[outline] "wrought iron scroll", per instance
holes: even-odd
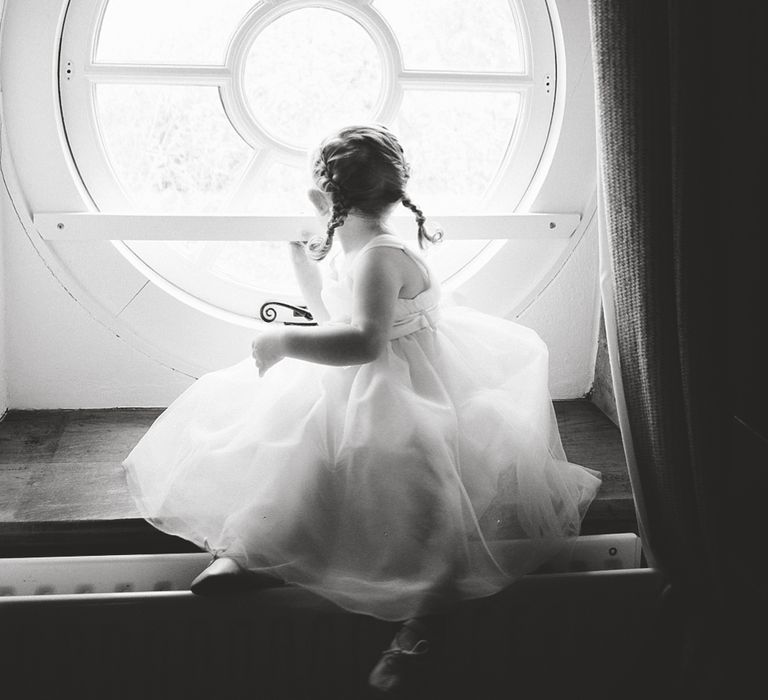
[[[291,310],[294,318],[301,318],[305,321],[282,321],[283,325],[290,325],[313,326],[317,325],[312,315],[308,310],[306,306],[296,306],[284,302],[274,301],[264,302],[260,309],[260,319],[268,323],[276,322],[278,315],[277,306]]]

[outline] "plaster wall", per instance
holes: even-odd
[[[517,321],[537,331],[549,347],[550,373],[550,391],[554,399],[581,398],[587,394],[593,383],[599,321],[600,297],[598,269],[598,248],[597,222],[595,217],[577,246],[552,281],[528,307],[517,317]]]
[[[589,398],[615,425],[619,426],[619,421],[615,394],[613,386],[612,374],[604,318],[601,312],[593,385],[589,394]]]
[[[5,256],[4,252],[5,242],[5,237],[4,214],[0,218],[0,418],[4,415],[8,408],[7,360],[6,323],[6,317],[5,310],[6,306],[5,283],[6,272],[5,269]],[[1,206],[4,210],[6,203],[4,197]]]
[[[7,377],[10,406],[14,408],[98,408],[124,406],[166,406],[193,380],[143,355],[93,317],[59,283],[32,246],[9,204],[7,193],[2,192],[3,208],[2,226],[6,245],[5,273]]]
[[[6,305],[5,294],[5,258],[4,251],[5,243],[4,226],[3,224],[4,216],[2,212],[6,204],[6,200],[4,196],[0,203],[0,418],[4,415],[8,407],[8,388],[7,384],[6,335],[5,310]],[[4,0],[0,0],[0,18],[2,18],[4,10]],[[2,116],[0,113],[0,120]]]

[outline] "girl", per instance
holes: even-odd
[[[303,586],[352,611],[405,622],[371,674],[370,683],[381,690],[396,688],[409,664],[429,648],[429,618],[458,600],[491,595],[540,565],[574,535],[601,482],[597,473],[565,461],[547,388],[547,349],[534,332],[522,326],[467,309],[441,307],[439,285],[423,261],[386,228],[388,215],[398,202],[414,212],[421,246],[436,240],[426,233],[424,213],[406,195],[409,168],[397,138],[382,126],[356,126],[343,129],[323,142],[314,157],[311,201],[327,222],[326,235],[292,246],[294,266],[303,295],[320,326],[264,331],[253,341],[252,358],[227,369],[203,376],[162,414],[125,461],[129,483],[144,516],[161,530],[187,538],[214,553],[214,562],[193,583],[193,592],[206,593],[279,580]],[[335,278],[323,287],[317,263],[327,256],[337,238],[345,256]]]

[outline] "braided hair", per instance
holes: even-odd
[[[326,257],[332,246],[335,230],[344,224],[351,210],[376,217],[393,204],[399,201],[414,212],[418,227],[418,239],[420,247],[424,247],[426,241],[436,243],[442,238],[441,230],[432,235],[428,234],[425,227],[426,218],[421,210],[405,193],[405,187],[410,175],[410,169],[401,146],[396,138],[386,127],[378,125],[346,127],[323,141],[313,159],[313,174],[317,187],[329,196],[331,203],[331,213],[325,233],[311,239],[307,246],[307,254],[317,261]]]
[[[343,224],[349,213],[350,209],[343,191],[329,173],[328,166],[323,154],[321,153],[314,169],[315,180],[319,188],[330,195],[332,204],[331,209],[331,215],[328,222],[325,235],[312,238],[307,245],[307,255],[316,260],[321,260],[325,258],[331,249],[335,230]]]
[[[425,241],[432,243],[437,243],[441,241],[443,237],[443,230],[437,229],[435,233],[431,235],[427,233],[425,225],[426,218],[421,209],[405,195],[401,199],[401,203],[406,207],[410,209],[414,212],[416,218],[418,229],[418,242],[421,249],[425,248]]]

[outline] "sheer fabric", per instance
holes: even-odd
[[[201,378],[163,413],[125,461],[129,484],[144,516],[158,528],[234,558],[249,570],[264,570],[315,592],[350,610],[394,621],[439,610],[452,601],[492,594],[549,559],[578,533],[582,517],[600,485],[599,474],[566,461],[547,387],[548,349],[531,329],[468,309],[441,304],[439,288],[424,269],[428,287],[413,299],[398,299],[390,343],[375,361],[361,365],[334,367],[293,360],[282,361],[260,379],[251,358]],[[333,323],[349,323],[354,261],[367,252],[367,246],[345,264],[323,292]],[[395,236],[378,236],[368,245],[397,247],[404,252],[403,264],[424,264]]]

